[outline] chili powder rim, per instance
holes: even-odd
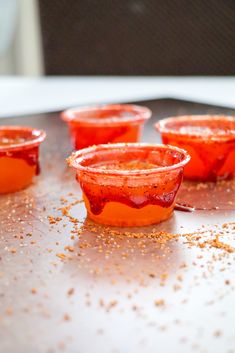
[[[150,119],[152,115],[152,111],[148,108],[144,106],[139,105],[127,104],[105,104],[103,105],[87,105],[68,109],[62,112],[61,115],[62,120],[68,123],[82,123],[83,125],[92,126],[92,125],[96,126],[116,126],[134,124],[143,123],[149,119]],[[103,118],[88,118],[76,116],[76,114],[95,111],[99,111],[111,110],[111,109],[119,111],[129,112],[134,114],[132,116],[122,117],[116,117],[101,119]]]
[[[111,176],[125,176],[123,177],[132,176],[140,177],[147,176],[167,172],[173,171],[184,167],[190,160],[190,156],[186,150],[174,146],[168,145],[159,144],[137,143],[117,143],[115,144],[105,144],[95,145],[75,152],[66,160],[69,166],[74,168],[79,171],[98,175]],[[102,169],[98,167],[92,167],[80,165],[88,154],[112,149],[117,150],[125,148],[134,148],[138,149],[142,148],[146,149],[146,148],[154,150],[158,149],[180,153],[183,158],[180,162],[169,166],[158,167],[149,169],[133,170],[116,170]]]
[[[177,130],[167,126],[169,123],[186,122],[186,127],[190,121],[197,122],[206,122],[217,121],[234,122],[235,126],[235,116],[226,115],[220,114],[203,114],[201,115],[187,115],[173,116],[165,118],[160,120],[154,124],[155,129],[162,134],[168,134],[172,136],[189,138],[192,139],[208,140],[220,142],[219,141],[235,140],[235,130],[230,130],[226,133],[222,134],[211,133],[210,135],[203,135],[187,132],[181,132]],[[209,128],[209,123],[208,126]]]
[[[38,146],[41,143],[45,140],[46,136],[45,130],[41,130],[36,128],[25,126],[19,126],[3,125],[5,126],[0,126],[0,133],[1,135],[1,131],[11,131],[20,132],[24,133],[25,132],[31,133],[32,137],[30,139],[20,143],[5,145],[0,146],[0,152],[4,152],[21,150]]]

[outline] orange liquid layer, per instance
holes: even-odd
[[[97,126],[91,127],[87,126],[83,126],[77,123],[70,123],[70,131],[75,148],[76,149],[81,149],[93,145],[109,143],[130,142],[138,142],[140,137],[141,129],[141,125],[119,126],[111,126],[101,127]]]
[[[215,181],[219,179],[229,179],[235,176],[235,141],[222,142],[210,141],[207,142],[193,141],[188,140],[184,142],[179,139],[173,138],[163,135],[162,139],[164,144],[173,145],[186,150],[190,154],[191,158],[190,162],[185,166],[184,172],[184,176],[188,179],[202,181]]]
[[[31,184],[33,176],[35,175],[37,170],[37,166],[28,164],[26,160],[18,158],[8,157],[0,157],[0,193],[8,193],[17,191],[24,188],[30,184]]]
[[[98,223],[106,224],[108,225],[125,227],[132,226],[141,226],[159,223],[169,218],[173,211],[174,206],[173,204],[169,207],[163,207],[156,205],[147,205],[142,208],[138,209],[128,206],[119,202],[107,202],[102,210],[100,214],[96,215],[92,213],[89,201],[87,197],[83,194],[84,199],[88,214],[89,218]]]
[[[116,185],[115,182],[110,185],[97,184],[95,179],[91,182],[80,179],[80,184],[83,191],[84,197],[88,212],[90,218],[100,223],[120,226],[121,225],[130,225],[134,226],[158,223],[168,218],[172,212],[176,195],[182,179],[182,170],[171,174],[171,177],[159,176],[156,180],[149,184],[145,182],[144,185],[130,186],[124,180],[122,185]],[[152,164],[141,162],[141,166],[150,166]],[[125,162],[131,169],[133,162]]]

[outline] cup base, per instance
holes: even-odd
[[[173,205],[167,208],[156,205],[148,205],[138,209],[126,205],[118,202],[108,202],[104,207],[101,213],[97,215],[93,214],[90,209],[89,201],[85,197],[84,201],[87,209],[88,217],[95,222],[100,223],[106,225],[122,227],[132,227],[145,226],[153,224],[157,224],[168,219],[172,214],[175,205]]]

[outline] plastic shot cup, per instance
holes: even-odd
[[[176,147],[162,145],[158,145],[134,143],[121,143],[119,144],[108,144],[95,146],[75,152],[68,159],[68,165],[76,169],[76,177],[80,184],[89,218],[96,222],[114,226],[143,226],[158,223],[167,219],[171,216],[174,208],[176,194],[181,184],[184,166],[187,164],[190,158],[187,152]]]
[[[40,169],[39,166],[39,146],[44,140],[46,136],[44,131],[29,127],[15,126],[0,126],[0,193],[8,193],[20,190],[30,185],[34,176],[39,174]]]
[[[124,104],[110,104],[112,105],[89,106],[71,109],[64,111],[61,116],[62,118],[68,125],[73,145],[75,150],[81,149],[93,145],[109,143],[130,142],[138,142],[140,138],[142,129],[144,124],[151,116],[151,111],[146,107]]]
[[[187,179],[198,181],[214,181],[233,178],[235,175],[235,117],[220,115],[203,115],[201,116],[184,116],[167,118],[159,121],[155,126],[161,135],[163,143],[179,147],[186,150],[192,158],[185,168],[184,174]]]

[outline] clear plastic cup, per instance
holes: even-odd
[[[235,176],[235,117],[220,115],[213,115],[191,116],[187,116],[173,117],[164,119],[155,124],[155,127],[160,133],[164,144],[169,144],[186,150],[191,155],[191,160],[185,168],[184,174],[187,179],[202,181],[214,181],[224,179],[229,179]]]
[[[140,226],[158,223],[169,218],[173,212],[176,195],[182,180],[184,166],[188,163],[190,158],[186,151],[171,146],[131,143],[126,144],[121,143],[95,146],[75,152],[68,159],[68,165],[76,169],[76,175],[81,187],[89,218],[96,222],[116,226]]]
[[[39,145],[45,139],[46,135],[44,131],[29,127],[15,126],[0,126],[0,193],[8,193],[17,191],[26,187],[31,183],[34,176],[39,174]]]
[[[84,148],[93,145],[109,143],[130,142],[138,142],[140,138],[141,132],[144,124],[151,116],[151,112],[147,107],[125,104],[110,104],[112,105],[89,106],[76,108],[67,110],[62,113],[61,117],[68,125],[72,140],[75,150]]]

